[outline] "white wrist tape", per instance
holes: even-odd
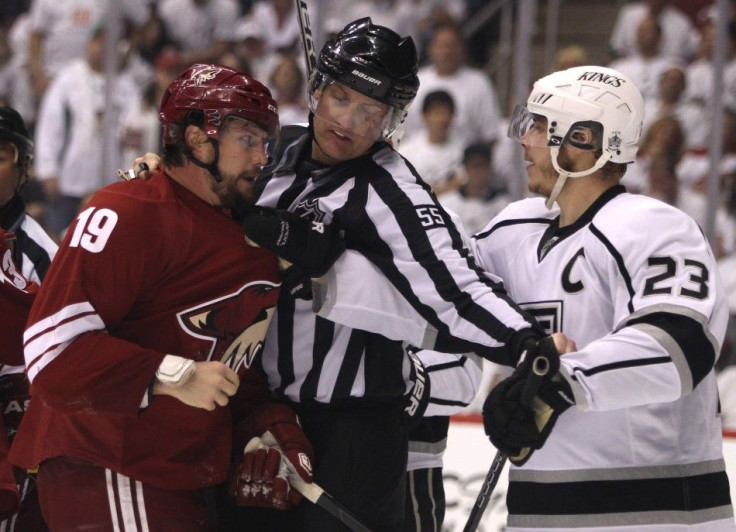
[[[166,386],[178,387],[186,383],[192,376],[195,370],[195,361],[174,355],[166,355],[159,367],[156,373],[156,379]]]

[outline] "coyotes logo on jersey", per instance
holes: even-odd
[[[257,354],[261,351],[267,329],[274,314],[279,292],[277,289],[280,285],[264,281],[256,281],[245,285],[237,292],[205,303],[177,314],[179,322],[187,333],[195,337],[212,341],[212,347],[207,358],[211,360],[219,360],[235,370],[242,364],[247,368],[251,366]]]

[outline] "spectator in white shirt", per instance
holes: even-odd
[[[214,62],[227,51],[235,39],[236,22],[240,15],[239,5],[233,0],[161,0],[158,8],[158,12],[164,24],[167,33],[182,54],[180,58],[180,66],[182,70],[194,62]]]
[[[680,122],[685,136],[685,144],[687,149],[697,149],[705,146],[709,126],[704,105],[685,100],[684,95],[686,84],[685,71],[679,67],[672,67],[664,72],[659,81],[659,91],[658,98],[645,99],[645,116],[642,128],[646,130],[653,121],[664,116],[672,116]]]
[[[424,128],[399,144],[399,152],[410,161],[425,182],[429,184],[437,195],[455,188],[460,184],[456,174],[461,162],[464,146],[451,132],[455,114],[455,103],[452,97],[445,91],[435,91],[428,93],[421,101],[421,108]]]
[[[633,54],[636,50],[636,37],[637,29],[641,21],[648,16],[653,16],[658,22],[662,29],[662,54],[683,61],[689,61],[694,55],[697,44],[697,33],[688,17],[673,5],[671,0],[644,0],[623,5],[619,13],[612,32],[610,43],[612,53],[618,57]]]
[[[132,78],[121,72],[117,79],[111,102],[106,102],[106,79],[104,75],[104,30],[96,29],[87,43],[87,58],[74,61],[55,77],[44,96],[39,112],[36,133],[36,170],[43,187],[47,202],[45,226],[52,236],[59,237],[76,215],[84,196],[116,180],[116,169],[128,162],[122,160],[123,124],[127,122],[125,114],[137,115],[140,111],[141,102],[138,89]],[[107,105],[111,105],[117,132],[108,167],[102,168],[104,120]]]
[[[456,110],[452,128],[452,136],[464,145],[480,142],[493,143],[499,135],[500,111],[496,94],[490,79],[484,72],[466,65],[463,36],[458,26],[452,23],[444,23],[435,27],[428,49],[430,64],[419,69],[420,86],[414,102],[421,102],[430,91],[443,90],[450,94],[455,102]],[[406,121],[406,134],[412,135],[422,129],[421,110],[416,105],[409,109]]]
[[[292,55],[279,55],[277,63],[268,80],[268,84],[278,105],[280,125],[308,123],[309,108],[306,98],[306,82],[300,61]]]
[[[260,35],[264,38],[266,50],[272,53],[293,54],[300,53],[300,30],[297,15],[294,8],[294,0],[262,0],[254,5],[250,13],[243,17],[237,24],[255,25],[260,28]],[[310,18],[314,16],[313,8],[310,4]]]
[[[713,66],[712,61],[714,40],[716,32],[714,17],[708,16],[700,28],[700,37],[696,59],[686,67],[687,84],[685,98],[690,101],[708,108],[713,104]],[[734,48],[734,42],[736,38],[736,22],[730,22],[728,26],[728,36],[726,48],[726,63],[723,70],[723,83],[722,102],[729,107],[736,108],[736,60],[733,56]]]
[[[29,40],[29,62],[31,78],[35,92],[38,96],[42,95],[52,78],[56,75],[71,61],[77,59],[84,59],[86,42],[91,31],[102,23],[108,8],[108,0],[33,0],[30,11],[31,29]],[[114,0],[120,3],[120,11],[126,20],[132,21],[139,28],[148,20],[149,11],[144,0]]]
[[[649,16],[640,21],[636,30],[637,47],[635,52],[612,62],[609,66],[628,76],[640,90],[645,100],[658,97],[659,87],[659,81],[663,73],[677,64],[675,60],[660,53],[661,28],[655,17]]]

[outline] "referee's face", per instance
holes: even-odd
[[[329,165],[353,159],[365,154],[382,133],[384,122],[389,110],[386,105],[338,83],[332,83],[314,94],[318,101],[313,120],[315,141],[312,150],[312,157],[318,162]]]

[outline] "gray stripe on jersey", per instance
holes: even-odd
[[[689,512],[648,512],[618,513],[595,515],[566,515],[562,516],[536,515],[509,515],[508,526],[515,527],[537,528],[541,530],[547,530],[553,528],[571,528],[586,527],[662,525],[661,531],[672,530],[673,523],[677,523],[676,527],[683,524],[694,525],[722,519],[729,519],[733,522],[733,509],[729,506],[719,506],[721,507]]]
[[[408,446],[409,452],[423,453],[428,454],[438,454],[444,452],[447,446],[447,440],[446,438],[436,442],[414,441],[410,440]]]
[[[709,321],[707,317],[691,308],[678,305],[664,304],[658,304],[643,308],[627,316],[626,321],[617,327],[614,331],[615,332],[626,326],[627,323],[647,315],[661,312],[679,315],[691,318],[701,325],[708,340],[712,345],[715,352],[718,353],[720,350],[719,342],[709,328]]]
[[[693,385],[692,374],[684,353],[675,339],[661,328],[645,323],[639,323],[630,327],[651,337],[664,348],[670,357],[675,367],[680,378],[681,386],[681,395],[685,395],[689,393],[693,390]]]
[[[678,511],[646,512],[575,515],[556,516],[536,515],[509,515],[508,522],[508,527],[523,527],[544,530],[555,528],[603,527],[614,527],[656,525],[662,525],[661,531],[671,531],[675,522],[677,527],[685,524],[692,525],[726,519],[733,521],[733,510],[731,506],[723,506],[709,509],[688,512]]]
[[[552,483],[598,481],[634,480],[681,477],[701,475],[725,471],[725,461],[721,459],[712,460],[688,464],[632,467],[549,471],[532,470],[513,468],[509,471],[509,480],[521,482]]]
[[[687,355],[682,349],[679,342],[667,331],[655,325],[639,322],[630,327],[646,334],[654,339],[664,348],[671,358],[676,368],[681,381],[681,393],[684,395],[692,392],[696,383],[693,379],[693,369],[689,363]],[[658,304],[641,309],[628,317],[624,326],[629,323],[640,320],[648,315],[663,313],[686,317],[697,323],[705,337],[710,344],[714,353],[718,353],[720,348],[717,340],[710,330],[707,318],[702,314],[690,308],[676,305],[664,304]],[[617,331],[622,328],[618,326]]]

